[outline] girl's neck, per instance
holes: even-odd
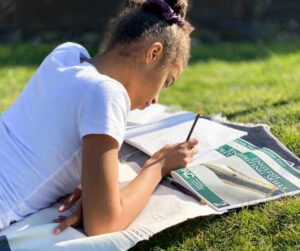
[[[124,86],[127,91],[128,94],[131,101],[132,106],[133,105],[134,101],[134,95],[133,88],[130,83],[131,83],[130,78],[132,74],[132,70],[131,63],[123,57],[120,56],[116,51],[112,50],[98,55],[88,60],[88,62],[92,64],[101,74],[106,75],[116,80]],[[135,108],[131,107],[131,110]]]
[[[114,52],[106,52],[102,54],[100,54],[89,60],[89,63],[93,64],[100,73],[108,76],[116,80],[122,84],[122,85],[126,86],[127,82],[127,78],[125,70],[126,69],[123,64],[121,60],[116,58],[116,56]]]

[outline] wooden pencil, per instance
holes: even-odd
[[[196,116],[192,126],[187,137],[186,141],[190,141],[189,140],[191,137],[193,131],[198,120],[200,116],[200,114],[196,114],[198,115]]]

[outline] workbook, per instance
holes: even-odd
[[[197,123],[192,134],[192,138],[196,138],[200,142],[197,146],[199,152],[192,162],[185,167],[171,172],[170,176],[166,177],[171,183],[179,188],[185,193],[209,205],[217,211],[225,211],[229,209],[250,205],[269,200],[289,195],[298,194],[300,191],[300,172],[288,161],[282,158],[270,149],[264,147],[260,148],[241,138],[247,134],[246,132],[228,127],[204,118],[200,118]],[[181,142],[185,141],[195,119],[195,114],[188,112],[184,112],[155,122],[128,128],[126,134],[125,141],[144,152],[150,156],[167,144]]]
[[[204,200],[215,209],[219,211],[255,204],[269,200],[279,198],[284,196],[298,194],[300,191],[300,172],[296,169],[287,161],[283,159],[270,149],[266,148],[259,148],[242,139],[237,139],[214,150],[217,153],[223,156],[215,160],[199,164],[194,165],[171,172],[171,179],[200,199]]]

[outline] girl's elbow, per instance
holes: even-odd
[[[117,217],[113,218],[112,218],[109,220],[103,221],[96,223],[96,221],[93,222],[93,224],[85,224],[84,222],[84,230],[87,236],[94,236],[104,234],[121,231],[125,228],[120,225],[120,219]]]
[[[86,235],[90,237],[109,233],[121,231],[124,230],[120,227],[110,226],[99,226],[97,227],[89,227],[91,228],[85,227],[85,229],[84,230]]]

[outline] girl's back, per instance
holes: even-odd
[[[121,145],[128,112],[130,108],[130,101],[125,88],[115,80],[99,73],[92,65],[86,62],[81,63],[81,58],[90,58],[89,54],[82,46],[72,43],[65,43],[57,48],[45,59],[14,104],[5,111],[0,119],[0,230],[10,223],[49,205],[60,197],[73,191],[80,182],[82,159],[81,139],[84,135],[92,133],[102,133],[110,134],[120,141],[118,145]],[[107,110],[109,101],[118,104]],[[101,118],[107,121],[101,121],[96,118]]]

